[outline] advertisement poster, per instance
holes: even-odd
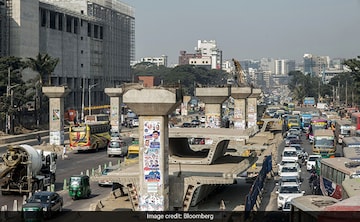
[[[160,126],[160,122],[156,121],[144,121],[144,151],[143,156],[144,178],[146,183],[161,183],[160,164],[160,151],[161,143],[160,139],[161,137]]]
[[[60,110],[58,109],[53,109],[53,119],[52,117],[53,121],[60,120]]]

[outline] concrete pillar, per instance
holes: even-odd
[[[64,145],[64,98],[70,91],[67,87],[63,86],[57,87],[59,86],[52,86],[48,87],[42,87],[42,90],[45,95],[49,97],[49,134],[50,132],[49,143],[52,145]]]
[[[257,120],[257,99],[260,95],[261,93],[261,89],[252,88],[252,91],[250,95],[248,96],[247,101],[247,128],[250,128],[256,126]]]
[[[123,89],[121,88],[105,88],[105,92],[110,98],[110,119],[111,131],[116,132],[121,132],[121,109],[122,99]]]
[[[130,88],[125,90],[123,96],[123,100],[139,117],[139,147],[140,145],[139,161],[140,175],[138,193],[139,207],[135,210],[146,211],[165,211],[169,210],[169,177],[168,152],[169,144],[168,115],[180,105],[182,96],[181,90],[173,88],[169,89],[161,88],[138,88]]]
[[[230,96],[230,87],[218,87],[220,88],[212,87],[208,87],[206,88],[196,88],[196,95],[199,99],[205,103],[205,115],[206,119],[205,126],[207,128],[220,128],[221,126],[222,114],[222,105],[225,100]]]
[[[236,129],[243,130],[247,128],[247,121],[246,123],[247,117],[246,99],[250,94],[251,96],[251,88],[249,87],[232,87],[231,90],[231,95],[234,99],[234,115],[232,120],[234,125],[235,130]]]

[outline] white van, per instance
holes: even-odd
[[[126,156],[128,152],[128,145],[125,141],[117,139],[118,140],[112,140],[108,143],[107,150],[107,154],[109,157],[114,156]]]
[[[292,161],[298,162],[298,156],[297,151],[295,147],[285,147],[282,154],[282,160],[285,161],[289,160]]]

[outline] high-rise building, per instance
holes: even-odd
[[[53,58],[59,58],[59,62],[51,76],[51,85],[66,85],[71,89],[71,93],[65,98],[65,105],[77,108],[81,107],[81,99],[89,96],[82,96],[83,88],[88,89],[90,85],[98,84],[92,90],[92,105],[99,105],[110,102],[105,93],[103,89],[107,87],[114,87],[125,82],[131,82],[130,61],[135,59],[135,17],[133,8],[117,0],[39,0],[6,0],[6,5],[0,7],[1,15],[5,14],[9,23],[4,25],[1,21],[1,37],[7,36],[2,32],[9,33],[9,49],[7,55],[25,58],[31,57],[35,58],[38,53],[47,54]],[[29,70],[24,70],[23,74],[24,78],[33,78],[36,74]],[[5,52],[3,48],[5,38],[1,38],[1,52]]]
[[[295,60],[281,59],[283,60],[275,60],[275,75],[288,75],[289,72],[294,71],[295,71]]]

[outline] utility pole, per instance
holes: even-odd
[[[346,79],[345,93],[345,106],[348,107],[348,98],[347,85],[347,81]]]
[[[89,86],[89,90],[88,88],[89,92],[89,115],[91,115],[91,89],[99,84],[97,82],[96,84],[90,85]]]
[[[85,79],[83,76],[82,81],[82,101],[81,116],[81,122],[85,121],[84,120],[84,112],[85,96]]]

